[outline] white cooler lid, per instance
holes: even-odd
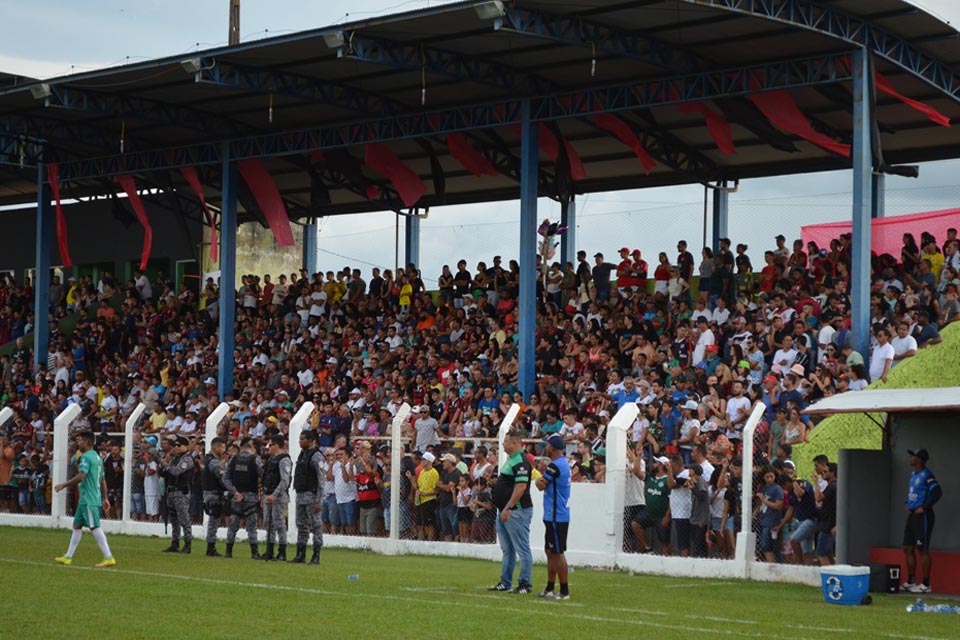
[[[870,566],[837,565],[821,567],[821,575],[859,576],[870,574]]]

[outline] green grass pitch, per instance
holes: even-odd
[[[571,574],[571,601],[546,602],[531,595],[489,593],[484,589],[498,580],[499,564],[486,561],[425,557],[389,557],[356,551],[324,549],[320,567],[252,561],[246,544],[238,544],[232,560],[204,557],[202,540],[197,543],[191,556],[160,553],[167,540],[126,536],[109,537],[118,565],[115,569],[93,569],[101,556],[92,538],[86,533],[71,567],[56,565],[51,558],[62,554],[69,537],[68,531],[0,527],[0,571],[6,591],[2,601],[4,629],[15,630],[16,638],[236,638],[243,634],[261,638],[296,637],[409,638],[420,636],[455,638],[625,638],[651,637],[663,640],[715,637],[797,640],[879,638],[948,640],[960,637],[960,615],[906,613],[907,597],[876,595],[870,607],[841,607],[824,604],[819,589],[804,586],[650,576],[580,569]],[[545,566],[534,567],[534,584],[538,591],[545,581]]]

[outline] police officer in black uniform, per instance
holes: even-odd
[[[318,437],[316,432],[308,430],[301,433],[299,437],[301,451],[296,464],[293,482],[296,494],[297,553],[291,563],[304,563],[311,532],[313,533],[313,553],[310,564],[319,565],[320,553],[323,543],[321,512],[323,488],[326,478],[322,464],[323,456],[317,447]]]
[[[262,484],[263,488],[263,522],[267,532],[267,550],[263,560],[286,561],[287,523],[287,509],[289,501],[288,493],[291,481],[292,462],[289,455],[283,450],[286,441],[284,435],[270,436],[268,448],[270,456],[264,468]],[[278,555],[274,557],[275,542],[278,546]]]
[[[189,512],[190,495],[195,465],[192,455],[188,452],[189,442],[184,436],[177,436],[174,442],[169,462],[161,467],[166,486],[167,507],[171,525],[172,538],[170,546],[162,551],[167,552],[178,552],[187,554],[191,553],[192,535],[192,524]],[[181,531],[184,542],[184,547],[180,549],[179,542]]]
[[[230,506],[231,516],[228,529],[226,551],[225,557],[232,558],[233,547],[241,519],[245,520],[245,525],[253,559],[260,559],[257,538],[257,522],[258,486],[262,471],[262,462],[256,454],[254,441],[248,437],[241,440],[241,450],[229,463],[227,472],[223,476],[223,484],[231,497]]]
[[[206,454],[203,460],[201,475],[201,480],[203,496],[203,508],[208,517],[206,537],[207,547],[206,555],[212,557],[219,557],[220,555],[216,548],[216,538],[221,518],[224,512],[225,489],[222,479],[224,468],[221,462],[225,449],[226,441],[220,437],[215,437],[211,442],[210,452]]]

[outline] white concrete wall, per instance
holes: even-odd
[[[567,558],[572,565],[695,578],[746,579],[820,585],[818,568],[760,563],[754,559],[754,534],[739,534],[737,558],[730,560],[700,559],[623,553],[622,543],[625,449],[609,441],[614,438],[625,438],[625,430],[613,429],[608,436],[608,482],[604,484],[577,483],[572,486],[571,497],[572,522],[569,529]],[[410,554],[472,558],[499,561],[502,555],[497,544],[449,543],[327,535],[325,541],[326,546],[368,550],[389,555]],[[0,525],[27,526],[69,529],[72,525],[72,517],[0,514]],[[158,523],[103,520],[103,527],[107,532],[149,536],[164,536],[163,524]],[[530,539],[535,561],[544,564],[542,509],[542,493],[534,487],[532,491],[534,510]],[[202,539],[205,533],[204,526],[196,525],[193,529],[195,538]],[[399,488],[399,464],[394,464],[393,486]],[[635,407],[619,418],[632,420],[637,410]],[[65,437],[66,424],[55,432],[55,438]],[[65,475],[66,459],[63,455],[63,470],[53,474],[55,478]],[[750,522],[750,514],[744,514],[744,520]],[[225,530],[221,528],[219,535],[225,538]]]

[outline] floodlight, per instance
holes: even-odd
[[[52,92],[51,87],[49,83],[39,83],[30,86],[29,90],[33,98],[37,100],[44,99],[50,96]]]
[[[180,65],[186,73],[191,74],[195,74],[202,70],[202,63],[200,57],[195,57],[193,58],[187,59],[180,62]]]
[[[480,19],[485,20],[490,20],[502,17],[506,14],[502,0],[491,0],[473,6],[474,10]]]
[[[325,44],[329,49],[335,49],[341,47],[344,43],[343,31],[336,31],[334,32],[324,33],[322,37]]]

